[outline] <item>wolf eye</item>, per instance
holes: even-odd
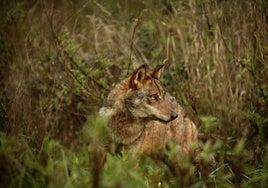
[[[157,100],[157,95],[155,94],[153,95],[151,95],[149,96],[151,100]]]

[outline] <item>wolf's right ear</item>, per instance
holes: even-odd
[[[139,68],[134,71],[130,78],[130,88],[136,88],[136,89],[141,87],[143,80],[145,79],[147,66],[148,65],[144,64],[143,65],[139,67]]]
[[[160,78],[162,71],[163,73],[164,68],[164,64],[151,71],[149,73],[153,78],[158,79]]]

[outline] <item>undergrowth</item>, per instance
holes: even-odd
[[[103,187],[176,187],[180,185],[179,180],[172,176],[169,167],[165,164],[160,164],[144,155],[134,157],[125,151],[120,154],[107,153],[105,165],[99,171],[95,171],[98,154],[98,140],[105,136],[105,121],[96,115],[110,89],[139,65],[146,63],[152,68],[165,62],[166,70],[163,74],[162,81],[165,87],[185,108],[188,114],[198,126],[201,151],[200,157],[201,165],[206,166],[213,155],[215,162],[207,178],[202,177],[194,165],[187,163],[188,167],[194,169],[195,175],[192,187],[199,187],[211,185],[215,187],[268,187],[268,177],[267,138],[268,132],[268,66],[267,62],[268,50],[268,5],[266,1],[259,0],[247,1],[171,1],[167,0],[147,1],[56,1],[0,1],[0,88],[0,183],[0,187],[92,187],[96,185]]]

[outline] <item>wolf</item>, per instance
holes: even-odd
[[[121,145],[135,153],[145,154],[151,156],[166,149],[170,143],[175,143],[179,149],[174,159],[174,165],[180,166],[185,156],[188,155],[194,156],[199,152],[198,147],[192,147],[198,144],[198,133],[196,125],[186,116],[183,109],[176,100],[175,98],[165,91],[160,81],[160,77],[165,65],[162,65],[152,70],[148,70],[146,63],[138,68],[128,77],[116,85],[109,93],[105,103],[99,112],[100,115],[106,117],[108,120],[107,128],[110,141],[117,145]]]

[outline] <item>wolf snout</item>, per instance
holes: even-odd
[[[170,116],[172,120],[176,119],[178,115],[177,113],[173,112],[172,112]]]

